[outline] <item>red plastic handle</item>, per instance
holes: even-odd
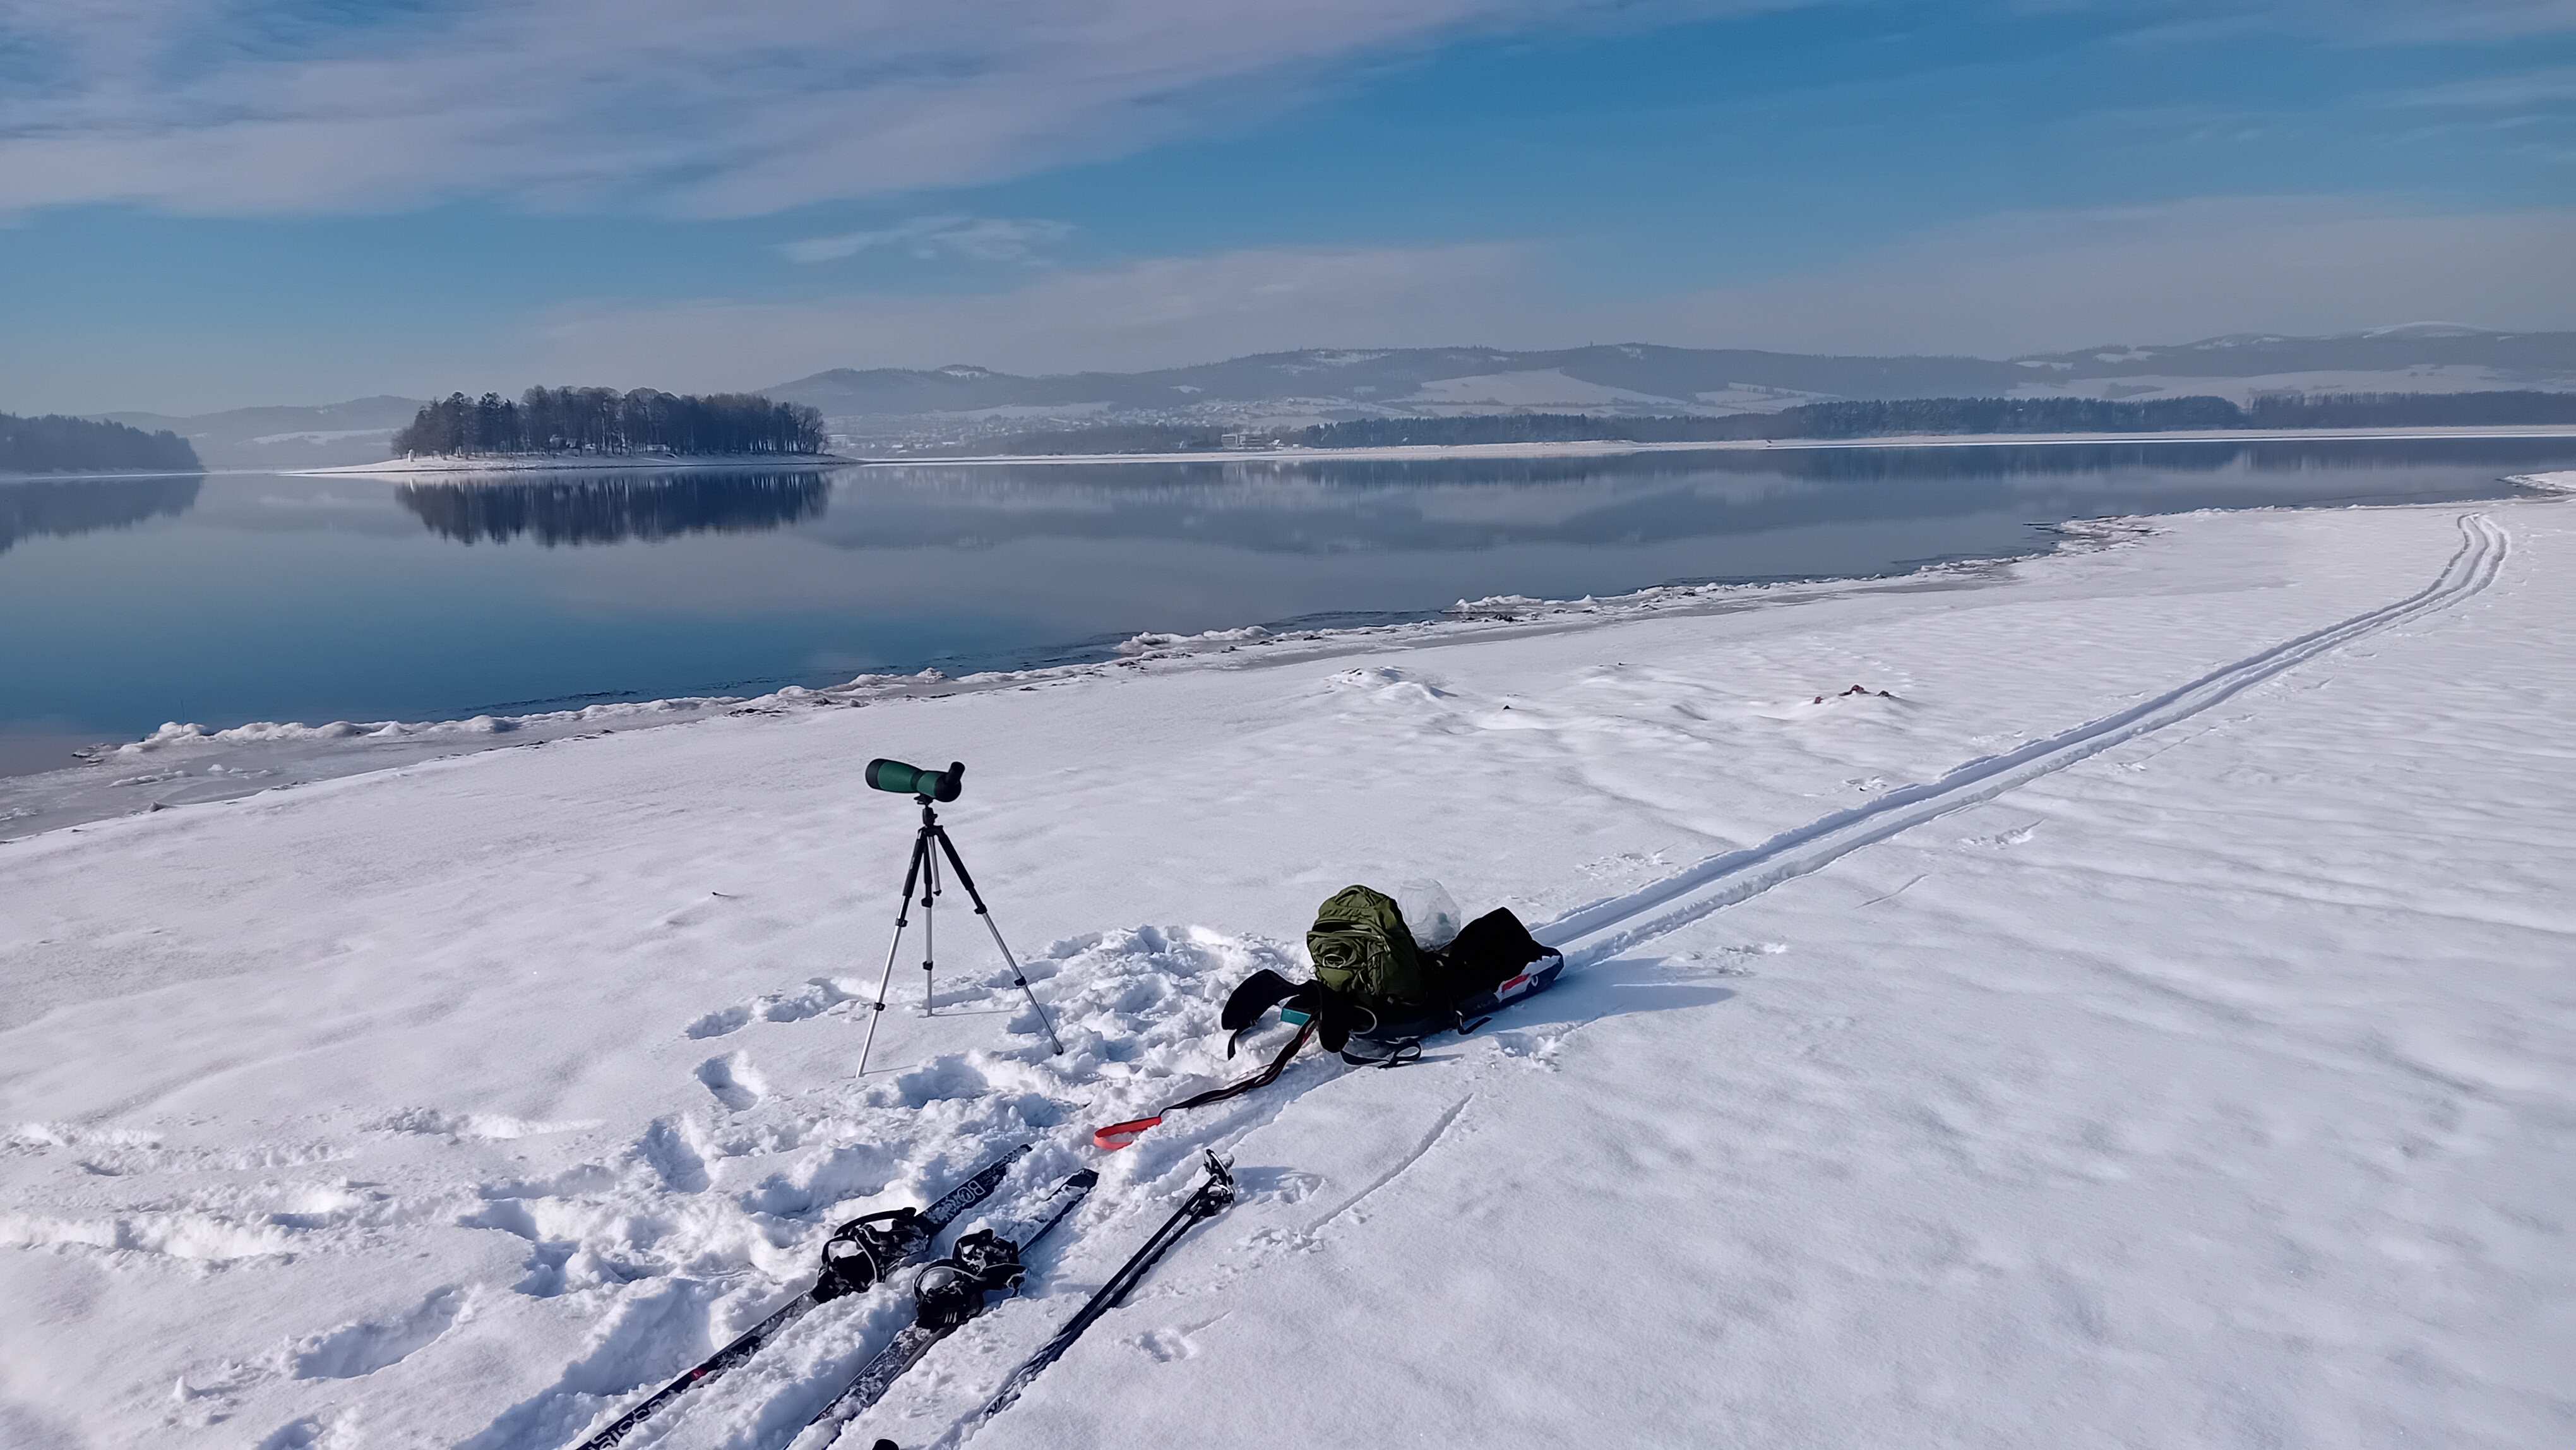
[[[1128,1146],[1141,1134],[1160,1124],[1163,1120],[1160,1114],[1110,1125],[1097,1129],[1092,1136],[1096,1147],[1104,1151],[1116,1151]]]

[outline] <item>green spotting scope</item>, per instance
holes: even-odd
[[[956,801],[962,790],[963,762],[954,762],[944,771],[925,770],[893,759],[879,758],[871,761],[864,772],[867,785],[879,790],[918,796],[944,803]]]

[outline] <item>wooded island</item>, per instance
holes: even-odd
[[[679,455],[811,455],[823,452],[827,438],[817,410],[752,394],[674,395],[653,389],[531,387],[516,402],[488,392],[477,399],[458,393],[422,406],[412,423],[394,432],[390,446],[397,457],[524,454],[613,455],[668,453]]]
[[[105,472],[199,472],[203,468],[190,443],[167,430],[148,432],[124,424],[56,415],[29,417],[0,413],[0,473]]]

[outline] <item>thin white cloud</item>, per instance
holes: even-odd
[[[787,242],[778,249],[792,261],[814,263],[845,258],[879,247],[899,248],[923,260],[951,257],[988,262],[1022,262],[1034,260],[1045,246],[1063,240],[1073,230],[1064,223],[1049,220],[935,216],[910,219],[890,227]]]
[[[1660,300],[1651,314],[1667,318],[1672,339],[1801,350],[1956,352],[1998,356],[2116,342],[2170,342],[2249,330],[2311,336],[2438,316],[2502,330],[2576,329],[2575,211],[2426,212],[2375,199],[2257,197],[2200,199],[2149,206],[2003,215],[1917,235],[1819,269]]]
[[[2435,0],[2332,0],[2336,4],[2353,6],[2377,33],[2409,41],[2451,42],[2505,38],[2576,31],[2576,0]]]
[[[1608,303],[1580,300],[1551,285],[1536,250],[1507,245],[1361,249],[1262,249],[1147,261],[1100,271],[1052,271],[1005,290],[957,297],[863,292],[813,304],[710,302],[559,317],[546,331],[546,374],[700,388],[768,385],[833,366],[932,366],[961,360],[1018,372],[1152,368],[1288,348],[1477,345],[1528,348],[1623,340],[1812,352],[2010,355],[2115,342],[2174,342],[2245,330],[2322,335],[2437,316],[2498,329],[2576,329],[2576,210],[2446,214],[2315,198],[2214,198],[2147,207],[2012,215],[1918,234],[1830,264],[1749,283]]]
[[[51,206],[119,202],[208,214],[321,213],[405,208],[468,195],[554,209],[637,203],[676,214],[741,216],[825,201],[981,183],[1116,154],[1288,101],[1328,68],[1477,32],[1549,34],[1845,2],[1841,0],[730,0],[467,0],[375,10],[283,0],[0,0],[0,217]],[[2452,41],[2576,31],[2575,0],[2121,0],[2149,34],[2251,26],[2358,42]],[[2092,7],[2106,0],[2016,0],[2029,8]],[[1926,22],[1939,24],[1941,0],[1920,0]]]
[[[2576,102],[2576,66],[2563,66],[2510,74],[2476,78],[2408,91],[2394,98],[2399,105],[2441,108],[2521,110]]]
[[[236,0],[0,0],[0,212],[91,202],[138,202],[191,212],[242,214],[402,207],[467,194],[562,208],[636,199],[681,214],[746,216],[826,200],[981,182],[1117,152],[1188,130],[1211,113],[1274,102],[1323,66],[1468,31],[1775,8],[1810,0],[1364,0],[731,0],[479,0],[375,15]]]
[[[2020,8],[2039,13],[2115,9],[2136,28],[2132,34],[2144,39],[2215,41],[2256,32],[2293,32],[2356,45],[2478,41],[2576,31],[2576,0],[2151,0],[2013,0]]]
[[[707,302],[636,310],[603,310],[558,318],[546,331],[549,376],[671,378],[660,386],[761,386],[835,366],[932,366],[965,361],[1023,373],[1145,368],[1194,362],[1253,350],[1464,339],[1504,334],[1520,323],[1502,305],[1528,282],[1524,250],[1497,244],[1427,248],[1251,249],[1198,257],[1153,259],[1097,271],[1049,271],[1008,290],[970,295],[857,294],[812,304]]]

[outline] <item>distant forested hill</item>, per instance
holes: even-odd
[[[1230,438],[1243,447],[1373,448],[1590,441],[1661,443],[1754,440],[1841,440],[1907,435],[1958,435],[2389,428],[2576,424],[2576,392],[2490,391],[2448,394],[2297,394],[2259,397],[2243,407],[2225,398],[2196,396],[2138,401],[2073,398],[1944,398],[1834,401],[1731,416],[1626,416],[1535,412],[1357,419],[1296,428],[1220,432],[1202,425],[1120,423],[1020,431],[983,446],[987,452],[1024,455],[1216,451]]]
[[[189,442],[168,431],[148,432],[119,423],[94,421],[58,415],[26,417],[0,413],[0,473],[109,472],[200,472],[203,467]]]
[[[2199,430],[2576,424],[2576,393],[2499,391],[2452,394],[2345,394],[2262,397],[2243,407],[2219,397],[2186,397],[2129,402],[2073,398],[1947,398],[1841,401],[1801,405],[1776,412],[1717,417],[1600,417],[1578,414],[1523,414],[1361,419],[1277,432],[1279,441],[1321,448],[1374,447],[1600,440],[1675,442],[1769,439],[1845,439],[1905,435],[1966,435],[2032,433],[2140,433]]]

